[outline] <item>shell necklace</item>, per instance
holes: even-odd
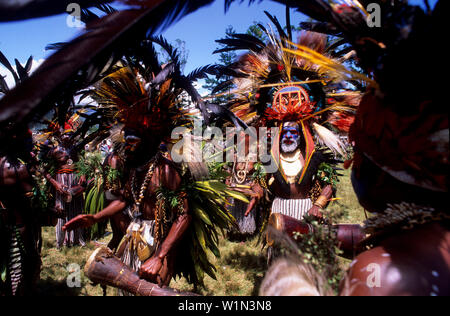
[[[149,183],[153,175],[155,167],[156,157],[155,155],[155,157],[151,159],[149,167],[144,180],[141,186],[140,190],[138,194],[134,191],[137,187],[136,170],[135,170],[133,175],[131,187],[131,191],[134,201],[134,205],[132,213],[135,218],[141,215],[140,211],[140,207],[143,199],[145,195],[145,191],[147,190]]]

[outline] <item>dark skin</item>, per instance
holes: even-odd
[[[157,283],[161,285],[169,285],[171,279],[173,274],[176,246],[189,226],[191,221],[187,200],[183,198],[184,213],[176,218],[171,227],[168,234],[154,254],[146,261],[142,265],[139,272],[141,277],[151,282]],[[163,187],[175,191],[179,189],[181,184],[181,178],[178,172],[170,162],[166,159],[161,159],[160,163],[156,166],[143,200],[141,210],[143,214],[142,218],[145,220],[153,220],[157,217],[155,213],[157,200],[156,193],[159,187]],[[111,217],[123,211],[130,203],[122,197],[112,202],[103,210],[95,215],[82,215],[78,216],[66,224],[62,230],[70,230],[80,227],[87,227]],[[137,183],[142,183],[147,172],[146,168],[141,171],[137,171]],[[143,141],[138,144],[139,148],[157,148],[156,144]],[[156,153],[149,153],[142,160],[146,159],[148,160]],[[130,187],[130,180],[124,187]],[[137,152],[136,143],[130,145],[131,147],[135,146]],[[138,163],[138,159],[132,162]]]
[[[270,186],[270,190],[275,196],[286,199],[306,199],[312,187],[313,183],[309,181],[306,186],[304,183],[300,184],[296,182],[288,184],[280,183],[275,177],[275,181]],[[253,196],[246,211],[245,216],[249,214],[257,204],[263,196],[264,192],[263,188],[259,184],[255,183],[252,187]],[[294,138],[300,137],[300,133],[298,129],[292,128],[287,128],[282,131],[281,138],[287,146],[294,143]],[[321,195],[327,200],[331,199],[333,191],[331,185],[327,185],[322,188]],[[321,218],[323,217],[320,207],[314,204],[308,212],[309,215]],[[301,152],[300,157],[302,164],[304,164],[304,158]]]
[[[448,228],[437,222],[433,222],[423,225],[417,225],[413,229],[400,231],[379,238],[379,243],[373,248],[364,252],[357,256],[341,285],[341,295],[364,295],[394,296],[407,295],[418,296],[441,295],[450,295],[450,287],[448,281],[450,277],[450,233]],[[363,158],[361,165],[353,170],[352,181],[361,205],[372,212],[381,212],[387,208],[387,203],[398,203],[402,201],[406,201],[421,205],[435,201],[437,205],[429,205],[438,208],[440,201],[445,201],[443,193],[432,192],[400,182],[376,166],[366,158]],[[367,280],[375,272],[366,270],[372,264],[378,265],[380,274],[378,276],[379,286],[372,287],[368,285]]]
[[[23,197],[27,192],[31,192],[33,188],[33,181],[30,172],[23,163],[15,166],[8,162],[7,157],[2,157],[0,160],[0,166],[4,161],[2,184],[4,189],[0,190],[0,199],[5,207],[6,208],[15,212],[16,224],[24,224],[26,221],[27,214],[22,213],[28,209],[27,203]],[[17,187],[21,189],[21,192],[15,192],[14,188],[18,188]]]
[[[33,212],[30,212],[30,202],[29,195],[33,188],[34,184],[32,177],[33,167],[27,168],[25,164],[17,162],[13,162],[9,159],[5,157],[0,157],[0,163],[2,175],[0,194],[0,205],[7,209],[5,221],[9,223],[17,226],[26,250],[26,258],[23,266],[24,272],[24,281],[20,290],[19,295],[25,295],[33,292],[40,273],[40,257],[39,250],[36,243],[40,237],[40,227],[38,224]],[[23,148],[17,148],[15,154],[25,160],[30,159],[29,153]],[[18,144],[24,144],[27,140],[21,138],[13,140]]]
[[[53,154],[59,166],[59,168],[64,169],[72,169],[73,167],[72,165],[68,165],[67,163],[70,157],[69,156],[67,152],[63,150],[56,150]],[[69,189],[63,186],[63,185],[52,178],[50,174],[46,174],[46,178],[59,193],[66,195],[70,195],[70,193],[66,190]],[[71,188],[71,190],[74,196],[78,196],[79,195],[84,191],[84,187],[80,184]],[[84,178],[82,177],[79,182],[81,183],[84,182]],[[61,211],[63,210],[59,210],[57,211]]]
[[[126,233],[127,228],[130,223],[129,217],[124,214],[120,212],[113,215],[110,219],[110,223],[112,230],[113,234],[111,239],[108,244],[108,248],[113,249],[117,249],[123,237]],[[122,173],[124,171],[123,162],[118,155],[113,153],[105,159],[105,165],[113,169],[118,170]],[[121,189],[117,187],[117,190],[111,190],[111,193],[115,196],[121,196],[123,193]],[[108,206],[113,200],[106,199],[106,206]]]
[[[347,273],[341,288],[341,295],[362,296],[413,296],[450,295],[450,287],[448,281],[450,277],[449,269],[450,265],[450,233],[438,223],[431,223],[412,230],[399,233],[384,240],[376,247],[364,252],[356,257],[351,269]],[[378,264],[380,272],[379,276],[375,276],[376,271],[371,268],[373,264]],[[376,279],[372,278],[379,278],[379,287],[373,285]]]

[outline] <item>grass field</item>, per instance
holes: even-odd
[[[263,251],[256,237],[251,240],[244,242],[231,242],[221,237],[219,248],[222,256],[218,259],[211,255],[211,260],[217,268],[217,281],[206,275],[205,279],[205,287],[197,289],[200,295],[221,296],[246,296],[257,295],[260,284],[267,269],[265,249]],[[103,289],[98,285],[92,285],[89,279],[83,275],[82,271],[86,261],[98,245],[106,245],[111,237],[110,233],[100,240],[89,242],[85,248],[76,247],[59,250],[55,249],[55,228],[46,226],[43,230],[43,247],[42,256],[43,266],[41,274],[41,279],[38,286],[40,295],[49,296],[96,296],[103,295]],[[365,218],[363,209],[359,205],[352,189],[349,177],[349,171],[344,171],[344,176],[340,178],[337,195],[340,199],[329,206],[330,212],[336,212],[340,214],[340,223],[361,223]],[[80,287],[68,287],[67,279],[71,280],[70,276],[73,270],[69,271],[69,265],[77,264],[81,270]],[[170,286],[183,291],[190,291],[194,289],[183,279],[172,280]],[[108,286],[106,295],[115,295],[116,290]],[[348,264],[348,260],[341,260],[344,267]]]

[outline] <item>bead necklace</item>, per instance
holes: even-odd
[[[153,175],[155,167],[156,155],[150,162],[150,164],[147,173],[139,191],[139,195],[136,194],[135,189],[137,187],[136,178],[136,169],[134,172],[132,180],[131,191],[135,204],[133,211],[133,214],[139,211],[140,210],[140,206],[144,197],[145,191],[147,190],[148,186],[149,183]]]

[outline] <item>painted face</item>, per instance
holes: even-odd
[[[124,135],[125,141],[125,153],[127,157],[128,160],[133,163],[134,162],[138,160],[139,160],[139,156],[143,153],[141,153],[142,145],[143,141],[139,134],[134,132],[135,131],[130,131],[126,130]]]
[[[63,149],[65,148],[60,147],[55,151],[54,155],[55,159],[60,163],[65,163],[69,159],[69,155],[67,151],[67,150]]]
[[[140,137],[133,135],[129,135],[125,137],[126,146],[125,147],[126,151],[130,153],[136,152],[139,148],[141,143],[142,143],[142,139]]]
[[[125,136],[124,134],[125,142],[125,152],[127,159],[128,163],[133,166],[137,166],[145,162],[155,153],[158,148],[159,140],[150,138],[143,137],[140,133],[133,131],[129,130],[125,130]]]
[[[300,131],[298,127],[292,126],[284,126],[281,133],[281,151],[284,153],[291,153],[293,152],[299,147],[300,143]]]

